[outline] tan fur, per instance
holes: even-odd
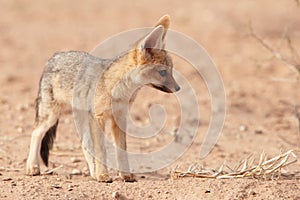
[[[137,42],[133,49],[127,53],[111,61],[103,60],[82,52],[68,52],[55,54],[48,62],[40,82],[40,87],[37,100],[37,108],[36,120],[32,136],[29,155],[27,162],[27,175],[36,175],[40,173],[39,156],[40,150],[44,162],[47,164],[49,148],[51,148],[55,136],[55,132],[61,108],[66,104],[72,105],[74,82],[78,74],[84,74],[82,83],[88,86],[82,86],[84,92],[89,91],[89,78],[87,75],[93,76],[94,73],[103,71],[102,75],[97,83],[94,101],[95,113],[90,113],[88,117],[91,138],[95,155],[102,160],[106,160],[106,153],[103,141],[103,136],[99,130],[98,126],[106,133],[111,134],[116,148],[116,154],[120,177],[126,181],[135,181],[134,176],[129,173],[129,165],[126,152],[126,133],[118,125],[114,118],[111,105],[113,101],[121,105],[116,111],[115,115],[119,117],[123,127],[127,126],[123,119],[126,115],[125,105],[129,102],[132,102],[138,89],[144,85],[152,86],[165,92],[175,92],[180,89],[172,75],[172,68],[173,66],[171,58],[163,48],[165,35],[170,23],[169,16],[166,15],[161,18],[152,32]],[[100,161],[90,154],[89,147],[82,146],[84,154],[89,166],[91,176],[99,181],[108,182],[113,181],[108,175],[105,163]],[[149,45],[153,45],[156,49],[149,49]]]

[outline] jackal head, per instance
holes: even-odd
[[[137,55],[136,59],[139,66],[138,69],[138,73],[136,77],[137,82],[141,84],[150,86],[167,93],[172,93],[180,90],[180,88],[173,76],[173,65],[172,60],[165,49],[165,37],[170,23],[170,19],[168,15],[164,15],[159,21],[154,29],[147,35],[137,42],[136,49]]]

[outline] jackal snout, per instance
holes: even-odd
[[[180,87],[173,77],[173,74],[172,65],[160,64],[148,64],[143,67],[139,69],[138,74],[135,78],[136,78],[137,82],[138,83],[142,85],[147,85],[164,92],[171,93],[172,93],[176,92],[180,90]]]
[[[155,88],[164,92],[171,93],[172,93],[176,92],[180,90],[180,87],[175,80],[173,76],[172,70],[173,69],[169,67],[169,70],[168,68],[158,69],[156,71],[158,74],[155,80],[152,80],[151,86]]]

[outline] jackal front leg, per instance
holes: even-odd
[[[128,182],[132,182],[136,181],[133,174],[130,173],[130,170],[128,160],[126,139],[126,133],[123,131],[121,129],[113,119],[112,124],[112,134],[115,145],[116,154],[117,164],[119,171],[119,175],[124,181]],[[125,128],[125,125],[122,127]]]

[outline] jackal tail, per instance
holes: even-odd
[[[56,136],[56,132],[58,124],[59,121],[57,120],[55,124],[48,130],[42,140],[40,152],[41,157],[45,165],[48,166],[49,152],[52,149],[54,141]]]

